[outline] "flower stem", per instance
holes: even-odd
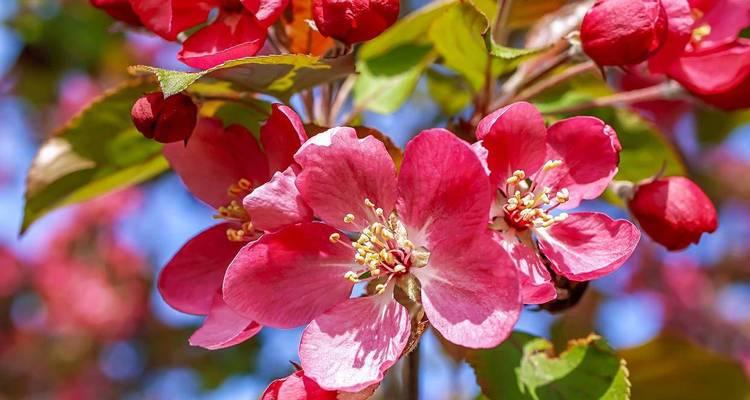
[[[578,75],[591,71],[595,71],[597,68],[596,64],[592,61],[582,63],[572,66],[558,74],[552,75],[528,87],[522,91],[509,102],[514,102],[532,99],[545,91],[558,85]]]
[[[405,397],[406,400],[419,400],[419,380],[420,358],[420,347],[418,344],[412,352],[407,355],[406,359],[406,363],[404,366],[404,375]]]
[[[562,114],[578,112],[594,108],[632,104],[638,102],[671,99],[682,92],[682,88],[678,85],[672,82],[665,83],[641,89],[618,93],[584,102],[571,106],[548,110],[545,110],[544,114]]]

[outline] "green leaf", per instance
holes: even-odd
[[[271,103],[256,99],[248,99],[241,104],[234,102],[222,102],[217,108],[214,116],[222,121],[226,127],[232,124],[239,124],[249,129],[254,134],[259,134],[260,127],[263,122],[268,119],[271,112]]]
[[[489,51],[492,56],[506,60],[520,62],[531,56],[535,55],[547,49],[548,47],[524,49],[512,48],[499,45],[494,42],[490,36],[489,41]]]
[[[473,6],[470,2],[461,2],[450,8],[434,21],[429,30],[429,35],[432,40],[436,50],[442,57],[445,65],[465,76],[475,90],[479,90],[484,84],[487,74],[487,66],[491,61],[482,35],[487,31],[488,25],[487,17]],[[493,65],[490,72],[493,76],[499,74],[501,65]]]
[[[353,56],[348,56],[331,59],[322,59],[313,56],[298,54],[287,54],[252,57],[233,60],[208,70],[197,72],[184,72],[168,70],[147,66],[137,66],[131,67],[131,73],[146,73],[153,74],[158,78],[163,92],[168,96],[184,91],[194,83],[205,77],[214,78],[231,82],[243,90],[267,94],[283,99],[288,99],[292,94],[345,76],[354,73]]]
[[[427,86],[430,96],[438,105],[445,114],[450,116],[458,113],[468,106],[471,100],[471,89],[466,81],[459,76],[454,76],[446,74],[435,69],[429,69],[426,74],[427,80]]]
[[[627,362],[631,372],[630,377],[633,387],[633,399],[644,400],[737,399],[750,399],[750,385],[741,363],[697,346],[690,341],[676,336],[664,335],[638,348],[628,349],[620,352]]]
[[[421,45],[405,44],[376,57],[359,61],[357,67],[360,74],[354,87],[355,107],[367,109],[379,113],[386,114],[394,112],[407,100],[416,87],[423,72],[437,58],[430,46]]]
[[[619,358],[600,336],[592,335],[585,339],[571,341],[567,350],[556,357],[552,344],[544,339],[521,333],[515,333],[497,348],[486,350],[470,350],[467,355],[467,360],[474,369],[483,394],[489,399],[500,400],[624,400],[630,398],[630,385],[628,379],[628,371],[623,360]]]
[[[153,89],[153,83],[140,79],[135,79],[109,92],[94,102],[59,132],[43,144],[34,159],[28,173],[22,233],[35,221],[56,208],[84,201],[105,193],[141,182],[153,177],[168,169],[168,164],[161,154],[161,145],[146,139],[134,128],[130,119],[130,110],[135,100],[144,93]]]

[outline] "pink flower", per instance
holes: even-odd
[[[219,12],[216,19],[189,36],[177,57],[186,64],[195,68],[206,69],[219,65],[226,61],[255,55],[264,45],[267,35],[267,30],[279,17],[288,4],[287,0],[131,0],[133,9],[145,27],[168,40],[175,41],[180,33],[207,22],[211,9],[218,8]]]
[[[275,381],[271,383],[261,396],[261,400],[365,400],[371,397],[379,385],[375,384],[357,393],[353,393],[327,390],[323,389],[313,380],[305,376],[303,371],[299,370],[287,377]]]
[[[174,143],[165,146],[164,153],[173,168],[197,197],[218,210],[218,217],[225,221],[198,234],[185,245],[161,271],[158,287],[166,302],[176,309],[187,313],[207,316],[203,326],[190,339],[191,344],[211,349],[223,348],[237,344],[255,335],[260,329],[260,325],[233,312],[224,302],[221,295],[221,288],[226,268],[242,247],[261,236],[263,232],[277,229],[285,224],[309,220],[312,213],[300,200],[293,183],[294,178],[293,155],[307,137],[299,117],[288,107],[276,104],[273,108],[270,118],[261,128],[260,141],[263,145],[263,151],[253,135],[243,127],[235,124],[224,129],[220,121],[213,119],[201,119],[188,145]]]
[[[555,299],[556,293],[545,258],[554,273],[573,281],[584,281],[599,278],[617,269],[630,257],[641,235],[632,223],[624,220],[613,220],[604,214],[591,212],[553,215],[552,210],[575,208],[583,200],[595,199],[605,190],[617,171],[621,146],[613,129],[594,117],[576,117],[560,121],[547,128],[539,111],[531,104],[519,102],[498,110],[481,121],[477,129],[477,136],[487,154],[487,162],[492,182],[497,185],[495,203],[490,218],[496,238],[511,255],[520,271],[523,302],[529,304],[540,304]]]
[[[334,38],[345,43],[350,44],[367,41],[376,37],[396,22],[399,16],[400,0],[312,0],[312,12],[315,23],[320,32],[325,36]]]
[[[520,313],[518,278],[509,258],[487,230],[487,215],[491,202],[491,188],[483,166],[469,145],[442,129],[424,131],[409,142],[399,174],[383,143],[372,137],[358,139],[353,128],[335,128],[313,138],[294,156],[301,169],[295,184],[304,200],[322,222],[297,224],[266,235],[241,251],[229,267],[224,282],[224,300],[240,314],[270,327],[289,328],[309,323],[301,339],[300,358],[305,374],[324,389],[356,392],[382,380],[385,371],[401,357],[410,335],[411,320],[408,310],[393,298],[398,286],[417,278],[421,286],[421,303],[432,326],[447,339],[462,346],[477,348],[495,347],[509,335]],[[354,284],[367,281],[367,296],[350,299]]]

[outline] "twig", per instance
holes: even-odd
[[[565,70],[558,74],[547,77],[528,87],[512,98],[508,103],[531,99],[537,96],[547,90],[571,78],[584,73],[597,70],[597,66],[593,61],[590,61],[579,64],[577,64]]]
[[[672,98],[676,95],[682,92],[682,88],[672,82],[665,83],[637,90],[622,92],[588,101],[568,107],[562,107],[557,109],[547,110],[543,114],[559,114],[572,113],[587,110],[593,108],[631,104],[644,101],[660,100]]]
[[[344,82],[341,85],[338,92],[335,97],[330,111],[329,120],[332,124],[336,124],[339,118],[339,115],[349,96],[350,95],[356,81],[356,75],[353,74],[348,76]]]

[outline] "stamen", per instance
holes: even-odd
[[[551,170],[560,166],[563,164],[563,160],[551,160],[546,162],[542,168],[544,172]]]
[[[355,217],[352,213],[348,214],[344,217],[344,222],[347,223],[353,223]]]
[[[334,244],[338,243],[339,239],[340,241],[341,235],[338,233],[332,233],[329,237],[330,242]]]

